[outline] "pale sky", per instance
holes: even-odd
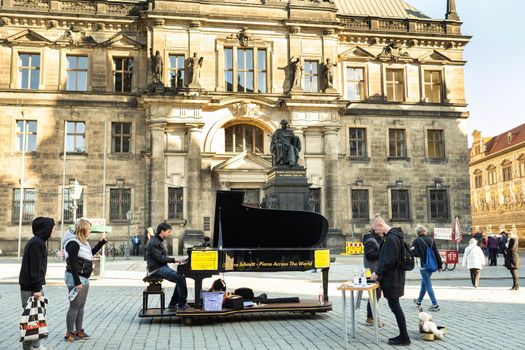
[[[466,95],[470,117],[467,123],[470,145],[472,131],[476,129],[480,130],[483,136],[494,136],[521,124],[525,123],[525,89],[523,88],[525,80],[525,41],[524,36],[519,34],[525,32],[524,28],[525,0],[456,0],[457,11],[462,22],[462,34],[474,36],[465,49],[465,59],[467,63],[465,67]],[[404,0],[432,18],[442,19],[445,17],[447,0]]]

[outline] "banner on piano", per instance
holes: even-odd
[[[192,254],[191,265],[191,269],[194,270],[206,271],[211,270],[218,270],[218,251],[214,250],[207,251],[203,251],[195,250]]]

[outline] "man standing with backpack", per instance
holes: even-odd
[[[441,272],[442,262],[441,256],[437,250],[434,240],[426,235],[428,230],[423,225],[416,225],[416,233],[418,238],[413,241],[411,250],[412,249],[414,256],[420,258],[421,287],[418,299],[413,299],[417,306],[420,306],[425,294],[428,293],[430,300],[431,298],[432,306],[427,310],[432,311],[439,311],[440,308],[435,297],[432,285],[431,278],[433,272],[437,271]]]
[[[400,335],[388,340],[388,345],[410,345],[411,341],[408,335],[405,317],[400,305],[399,298],[404,295],[405,275],[406,270],[402,268],[402,262],[404,247],[403,231],[399,228],[391,228],[380,216],[376,216],[372,221],[371,225],[373,230],[378,233],[386,235],[380,247],[379,262],[376,272],[371,275],[371,280],[378,280],[384,295],[392,312],[395,316],[400,333]]]
[[[383,240],[383,234],[378,233],[371,229],[370,229],[369,233],[363,237],[364,247],[364,267],[370,269],[371,272],[376,272],[379,263],[380,245]],[[370,326],[374,326],[374,319],[370,303],[370,299],[367,304],[367,314],[366,325]],[[376,298],[377,302],[381,296],[381,288],[376,288]],[[378,321],[377,327],[383,327],[384,323]]]

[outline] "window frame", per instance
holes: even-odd
[[[318,59],[305,58],[303,61],[304,68],[303,66],[303,88],[304,92],[309,93],[315,93],[320,92],[320,67],[321,69],[320,63]],[[307,67],[315,67],[315,72],[312,70],[307,71]],[[310,81],[309,82],[311,86],[309,90],[307,87],[308,77]],[[313,83],[315,79],[316,83]]]
[[[117,223],[128,223],[127,216],[127,212],[132,210],[132,189],[128,187],[115,187],[109,189],[109,204],[108,208],[109,210],[109,221]],[[112,202],[114,201],[112,194],[117,193],[119,194],[117,199],[118,203],[118,212],[116,214],[112,211],[114,207]],[[123,210],[126,200],[129,200],[129,206],[127,211]],[[128,195],[128,198],[123,198]]]
[[[367,89],[368,85],[367,83],[368,67],[365,65],[348,64],[348,63],[344,65],[344,99],[351,101],[365,101],[368,97],[368,93]],[[354,82],[355,80],[349,80],[348,69],[362,69],[363,71],[362,90],[362,98],[358,99],[351,99],[348,93],[348,86],[349,82]]]
[[[410,193],[408,189],[404,188],[390,188],[390,212],[391,220],[399,222],[402,221],[411,221],[410,198]],[[398,214],[402,211],[398,208],[404,204],[406,208],[404,215],[394,216]],[[403,192],[406,196],[406,198],[394,198],[394,194],[398,194]],[[394,207],[397,205],[398,210],[394,211]]]
[[[21,90],[40,90],[42,82],[43,64],[42,59],[43,56],[41,52],[35,52],[30,50],[28,51],[23,50],[17,52],[17,68],[16,72],[17,78],[17,88]],[[29,74],[28,83],[28,87],[22,87],[22,80],[21,75],[23,70],[28,70]],[[31,84],[32,71],[38,71],[38,86],[33,88]],[[29,66],[22,66],[21,57],[23,55],[29,55]],[[32,57],[35,56],[39,56],[39,66],[37,67],[31,65],[33,60]]]
[[[82,53],[77,53],[69,52],[65,54],[65,79],[64,90],[74,92],[86,92],[90,90],[90,55]],[[86,76],[85,85],[85,90],[78,90],[78,72],[85,72]],[[77,89],[68,89],[69,73],[71,72],[75,72]],[[82,69],[78,68],[78,58],[85,57],[87,61],[86,64],[86,68]],[[73,57],[77,58],[77,65],[76,69],[69,68],[69,57]]]
[[[404,67],[386,67],[384,73],[384,97],[387,102],[397,102],[395,103],[404,102],[407,100],[407,87],[406,71]],[[402,96],[400,100],[394,97],[394,99],[389,98],[388,92],[390,83],[395,85],[391,87],[394,94],[396,89],[393,88],[397,84],[401,85]],[[400,74],[402,79],[401,84],[395,80],[389,80],[389,72],[395,72],[393,71],[400,72]]]
[[[387,131],[388,143],[387,141],[388,153],[388,159],[408,159],[407,138],[407,130],[408,129],[404,128],[394,127],[396,128],[388,128]],[[404,150],[404,154],[398,155],[397,154],[397,150],[395,155],[391,155],[391,145],[393,141],[395,146],[396,150],[400,149],[399,145],[400,141],[402,146],[402,150]],[[393,140],[391,136],[391,131],[403,131],[403,139],[401,140],[396,140],[398,139]]]
[[[474,179],[473,184],[474,182],[474,188],[479,188],[483,187],[483,174],[482,170],[478,169],[476,169],[473,174]]]
[[[518,160],[518,173],[520,178],[524,178],[525,176],[525,155],[523,154],[519,156],[517,162]]]
[[[367,159],[368,157],[368,138],[367,131],[368,131],[366,127],[353,126],[349,126],[347,129],[348,135],[348,158],[353,159]],[[363,149],[364,153],[363,155],[352,155],[352,145],[351,147],[352,142],[362,143],[362,147],[361,148]],[[363,130],[364,134],[364,138],[352,138],[351,133],[352,130]],[[357,150],[360,147],[356,147]]]
[[[85,121],[79,120],[66,120],[66,127],[65,131],[66,135],[66,140],[65,151],[69,154],[83,154],[87,153],[87,137],[86,139],[87,131],[87,124]],[[84,145],[84,147],[83,151],[79,151],[75,150],[76,148],[77,137],[83,137]],[[75,146],[72,151],[68,150],[68,144],[69,144],[68,140],[69,136],[72,136],[74,141],[74,146]],[[78,133],[76,132],[77,128],[77,124],[83,124],[84,126],[84,131]],[[69,132],[69,123],[73,123],[75,126],[73,134]]]
[[[445,134],[445,132],[443,129],[426,129],[426,150],[427,158],[431,160],[442,160],[446,158]],[[439,156],[431,156],[431,150],[433,147],[430,146],[439,147]],[[430,135],[435,132],[439,132],[440,136],[440,140],[431,139]]]
[[[73,218],[73,212],[68,207],[72,206],[73,200],[71,196],[71,192],[70,188],[66,186],[61,190],[64,197],[64,205],[63,212],[61,217],[64,221],[64,223],[74,223]],[[84,188],[79,198],[76,202],[77,206],[77,210],[76,217],[79,218],[83,217],[84,209],[84,193],[86,189]],[[60,205],[61,208],[61,202]]]
[[[177,52],[168,52],[166,56],[167,68],[165,71],[166,76],[164,77],[164,81],[169,82],[169,86],[173,88],[183,88],[187,86],[187,81],[186,72],[187,74],[186,63],[187,57],[185,53]],[[173,86],[173,80],[172,73],[177,71],[180,70],[181,72],[180,78],[182,79],[182,83],[178,86]],[[172,67],[171,62],[172,64],[171,57],[177,57],[176,62],[177,67]],[[182,60],[182,68],[178,65],[180,57]]]
[[[19,148],[22,141],[19,137],[23,138],[23,134],[30,136],[34,136],[34,141],[35,145],[33,150],[26,149],[25,152],[28,153],[33,153],[37,152],[38,140],[38,120],[34,119],[15,119],[15,143],[14,148],[15,152],[21,153],[24,151]],[[25,130],[26,124],[35,122],[35,132],[29,131],[19,131],[18,123],[22,121],[22,129]],[[26,136],[26,146],[28,143],[28,137]]]
[[[247,123],[238,123],[234,124],[226,125],[223,127],[224,131],[224,149],[225,153],[241,153],[246,151],[250,151],[257,154],[264,154],[264,136],[265,134],[264,129],[256,125]],[[241,126],[242,126],[243,144],[243,150],[236,150],[237,147],[236,142],[236,137],[235,128]],[[247,149],[246,146],[246,130],[245,130],[247,126],[252,128],[252,149]],[[231,139],[232,143],[232,147],[230,151],[227,145],[227,136],[228,130],[232,130],[232,137]],[[258,142],[256,141],[260,141],[260,151],[258,152],[256,151]],[[260,140],[257,140],[257,131],[260,131]]]
[[[168,211],[167,216],[168,220],[184,220],[184,188],[179,186],[168,186],[167,211]]]
[[[134,92],[136,71],[135,70],[135,57],[131,55],[120,54],[116,54],[111,56],[112,81],[112,92],[121,93],[129,93]],[[121,60],[119,59],[126,60],[131,60],[131,73],[125,73],[130,71],[122,70],[117,70],[116,60]],[[130,80],[130,84],[129,91],[125,90],[125,75],[131,75]],[[117,76],[119,73],[122,77],[122,86],[120,91],[117,90]]]
[[[488,185],[493,185],[497,183],[498,183],[497,170],[497,169],[495,166],[491,165],[487,167],[487,181]]]
[[[133,122],[126,122],[116,121],[118,122],[113,121],[111,124],[111,153],[116,154],[130,154],[134,152],[132,152],[133,132]],[[122,132],[116,135],[115,126],[120,124],[121,128],[124,124],[129,125],[129,134],[125,134],[121,131]],[[122,151],[124,140],[123,142],[123,138],[127,136],[129,145],[128,143],[129,150],[126,152]],[[117,137],[121,138],[120,139],[120,143],[121,151],[117,152],[116,150],[115,143]]]
[[[428,189],[428,195],[427,193],[428,203],[429,222],[449,222],[451,217],[450,206],[450,198],[448,188],[439,188],[433,187]],[[440,205],[444,206],[444,211],[446,211],[446,216],[433,216],[433,206],[438,206]],[[434,192],[444,193],[446,197],[442,199],[438,199],[439,202],[435,202],[435,199],[431,198]]]
[[[353,221],[358,222],[369,222],[370,218],[370,193],[369,189],[363,188],[351,188],[350,193],[350,198],[351,216]],[[359,193],[366,193],[366,199],[360,199],[354,198],[354,193],[358,194]],[[361,208],[358,210],[354,210],[354,208],[358,208],[359,205],[363,205],[367,208]],[[366,210],[361,210],[361,209],[365,209]]]
[[[505,160],[501,165],[501,176],[502,182],[505,182],[510,181],[513,179],[512,168],[512,162]]]
[[[422,70],[422,93],[424,102],[431,103],[441,104],[444,100],[444,74],[443,69],[437,68],[426,68]],[[437,101],[435,101],[428,96],[427,91],[429,85],[433,91],[433,87],[437,86],[437,90],[439,94],[439,97]],[[439,83],[437,84],[431,81],[429,83],[426,79],[426,74],[429,73],[439,73]]]
[[[22,224],[30,224],[35,216],[36,210],[36,197],[37,193],[36,189],[32,188],[23,188],[24,197],[22,205]],[[21,188],[13,188],[12,194],[13,194],[11,206],[12,212],[12,216],[11,220],[12,224],[18,224],[20,217],[20,200]],[[32,197],[28,198],[27,193],[32,192]],[[29,205],[29,212],[26,212],[26,205]],[[17,190],[18,194],[18,201],[17,198]]]

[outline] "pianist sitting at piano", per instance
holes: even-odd
[[[275,131],[272,137],[270,148],[272,155],[273,166],[286,165],[291,166],[298,166],[299,152],[301,149],[301,144],[300,139],[296,136],[292,130],[288,128],[288,120],[284,119],[280,121],[281,127]]]
[[[183,261],[177,260],[175,258],[167,256],[167,252],[163,242],[171,233],[172,228],[169,224],[161,223],[157,228],[157,230],[154,236],[148,243],[146,250],[148,276],[156,277],[160,277],[176,284],[168,309],[184,310],[188,308],[187,301],[187,289],[185,277],[184,277],[168,266],[169,263],[183,263]]]

